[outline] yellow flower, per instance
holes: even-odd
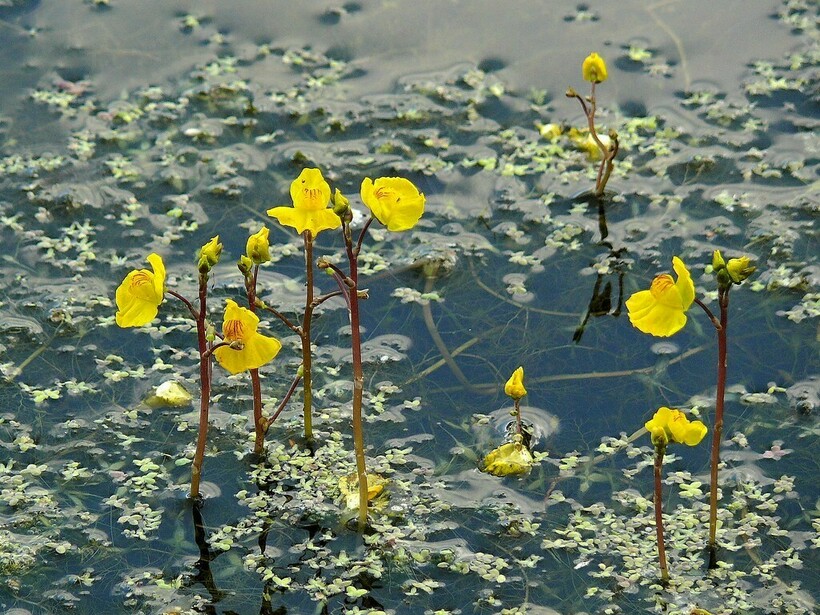
[[[247,241],[246,248],[246,253],[255,265],[260,265],[271,260],[269,248],[269,229],[264,225],[257,233],[250,235]]]
[[[361,198],[363,202],[371,211],[374,217],[391,231],[405,231],[415,226],[424,212],[425,198],[418,190],[413,183],[404,178],[396,177],[380,177],[374,181],[369,178],[365,178],[361,186]]]
[[[143,269],[130,271],[124,280],[116,290],[116,302],[118,310],[116,314],[116,323],[121,327],[133,327],[142,326],[152,321],[157,315],[159,306],[163,301],[165,289],[166,270],[162,259],[158,254],[152,253],[146,258],[154,271]]]
[[[523,383],[524,373],[523,367],[518,367],[512,374],[508,381],[506,382],[504,390],[506,395],[515,400],[519,400],[527,394],[526,390]]]
[[[281,344],[277,339],[263,335],[257,332],[259,318],[247,308],[240,307],[234,300],[227,300],[222,329],[225,343],[240,342],[243,348],[239,349],[223,346],[214,350],[214,354],[220,365],[232,374],[236,374],[251,369],[256,369],[269,362],[276,356],[281,348]]]
[[[584,61],[582,67],[582,74],[584,79],[593,83],[600,83],[606,80],[608,76],[606,64],[602,57],[593,51]]]
[[[645,428],[649,431],[653,444],[657,446],[664,446],[669,442],[682,443],[691,446],[697,445],[703,439],[707,432],[707,427],[699,420],[690,422],[682,411],[665,407],[661,407],[656,412],[651,420],[645,423]]]
[[[649,290],[644,290],[633,294],[626,302],[630,322],[642,332],[662,337],[670,336],[679,331],[687,322],[686,312],[694,301],[695,294],[693,281],[690,274],[682,260],[675,255],[672,262],[678,278],[676,282],[670,274],[662,274],[655,277]]]
[[[267,214],[277,219],[281,224],[295,228],[300,235],[305,231],[310,231],[312,238],[316,237],[320,231],[338,228],[341,224],[341,220],[328,206],[331,196],[330,186],[324,179],[320,170],[315,168],[305,168],[291,184],[290,191],[294,207],[281,206],[267,210]]]
[[[526,446],[520,442],[508,442],[495,449],[485,457],[483,463],[485,472],[498,476],[505,476],[510,475],[523,474],[529,471],[534,462],[532,454]]]

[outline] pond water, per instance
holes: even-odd
[[[89,0],[0,0],[0,430],[0,606],[8,613],[634,613],[812,613],[817,609],[820,506],[817,478],[820,390],[818,256],[818,6],[807,1],[461,2],[454,0],[328,2]],[[303,167],[316,167],[362,211],[358,193],[362,178],[397,175],[411,179],[428,197],[424,217],[410,232],[371,229],[362,256],[366,437],[369,470],[390,479],[363,537],[352,529],[338,480],[352,472],[349,320],[342,301],[322,304],[314,324],[317,446],[303,446],[299,393],[269,431],[264,459],[253,455],[250,381],[216,369],[201,508],[187,498],[198,417],[198,363],[192,324],[181,305],[168,300],[151,326],[123,331],[114,324],[114,291],[125,274],[157,251],[168,266],[168,287],[195,297],[197,249],[218,233],[226,249],[213,275],[212,306],[244,294],[236,264],[248,234],[269,225],[274,262],[261,268],[260,295],[297,319],[304,300],[304,260],[297,235],[264,214],[268,208],[289,203],[289,185]],[[717,291],[710,269],[713,249],[754,260],[756,274],[731,292],[725,439],[722,445],[720,567],[707,572],[709,446],[670,448],[665,463],[664,506],[672,585],[659,585],[652,498],[652,446],[642,427],[660,405],[686,409],[711,424],[715,402],[716,333],[697,306],[680,334],[661,340],[632,328],[622,302],[681,257],[691,269],[698,296],[715,311]],[[572,130],[586,127],[581,107],[563,94],[571,86],[586,94],[580,63],[593,50],[608,60],[609,79],[596,87],[599,129],[618,131],[621,147],[604,199],[589,198],[597,165]],[[511,406],[503,385],[517,366],[525,367],[524,421],[531,426],[537,462],[526,476],[500,478],[480,472],[481,459],[507,437]],[[262,323],[285,347],[262,372],[266,413],[276,409],[300,363],[299,339],[276,320]],[[194,397],[180,407],[146,402],[160,384],[180,382]],[[317,239],[316,254],[343,264],[342,239],[327,231]],[[334,291],[332,278],[318,277],[318,292]]]

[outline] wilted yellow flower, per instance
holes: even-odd
[[[361,198],[363,202],[371,211],[374,217],[391,231],[405,231],[416,225],[424,211],[425,197],[412,182],[404,178],[396,177],[380,177],[374,181],[369,178],[365,178],[361,186]]]
[[[116,323],[121,327],[134,327],[146,325],[157,316],[158,308],[164,299],[166,272],[165,267],[161,257],[157,254],[153,253],[146,257],[153,271],[143,269],[130,271],[124,280],[116,290],[116,302],[118,310],[116,314]]]
[[[223,245],[219,241],[219,237],[218,235],[214,237],[207,243],[201,247],[198,260],[198,267],[199,271],[204,272],[210,271],[218,262],[222,253]]]
[[[184,387],[185,386],[174,380],[164,382],[157,387],[152,395],[147,398],[146,402],[149,406],[154,407],[170,406],[171,407],[184,407],[190,405],[193,397]]]
[[[580,130],[571,127],[567,136],[574,145],[587,154],[589,160],[593,162],[601,159],[603,154],[598,144],[590,133],[588,129]],[[602,134],[598,134],[599,139],[604,146],[608,148],[612,145],[612,141],[608,135]]]
[[[290,192],[293,203],[293,207],[283,206],[277,207],[267,210],[267,214],[277,219],[281,224],[295,228],[299,234],[309,230],[314,239],[320,231],[338,228],[341,224],[341,220],[328,206],[331,196],[330,187],[318,168],[305,168],[295,180],[291,183]]]
[[[342,476],[339,480],[339,489],[343,500],[347,508],[353,510],[358,509],[359,505],[359,483],[357,474],[354,473],[347,476]],[[367,485],[368,489],[367,498],[368,502],[372,502],[384,493],[384,489],[389,484],[389,480],[377,474],[367,473]],[[387,503],[386,498],[383,503]]]
[[[512,374],[508,381],[506,382],[504,390],[506,395],[515,400],[519,400],[527,394],[526,390],[523,383],[524,373],[523,367],[518,367]]]
[[[626,302],[630,322],[642,332],[663,337],[670,336],[679,331],[687,322],[686,312],[694,301],[695,293],[690,273],[681,259],[676,256],[672,260],[674,270],[679,278],[675,281],[670,274],[662,274],[655,277],[649,290],[644,290],[633,294]]]
[[[529,449],[522,442],[508,442],[490,452],[483,460],[484,471],[497,476],[502,476],[523,474],[529,471],[534,462],[534,459]]]
[[[665,407],[661,407],[656,412],[651,420],[645,423],[645,427],[650,434],[653,444],[663,446],[670,442],[675,442],[695,446],[703,439],[707,432],[707,427],[699,420],[690,422],[682,411]]]
[[[271,260],[269,248],[269,229],[264,225],[258,232],[251,235],[248,239],[246,245],[246,254],[252,261],[256,265],[260,265]]]
[[[232,374],[236,374],[251,369],[257,369],[272,360],[278,353],[281,348],[281,343],[275,338],[266,336],[257,332],[259,318],[247,308],[240,307],[234,300],[227,300],[222,329],[225,343],[240,342],[243,348],[239,349],[223,346],[214,350],[214,354],[220,365]]]
[[[582,74],[584,79],[593,83],[600,83],[606,80],[608,76],[606,64],[601,56],[595,52],[592,52],[584,61],[582,67]]]

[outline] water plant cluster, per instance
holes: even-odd
[[[344,93],[357,76],[355,63],[315,49],[258,44],[233,53],[215,39],[213,58],[171,86],[137,88],[115,101],[99,100],[90,81],[53,75],[30,92],[34,112],[64,130],[63,146],[50,151],[4,143],[0,158],[0,237],[7,249],[3,264],[0,445],[8,454],[0,466],[0,604],[33,612],[64,609],[139,612],[549,613],[553,612],[808,613],[815,611],[819,519],[810,452],[817,440],[818,379],[811,345],[818,316],[813,228],[816,156],[776,157],[778,139],[809,141],[806,87],[817,62],[816,28],[799,2],[784,2],[778,19],[806,46],[788,57],[753,63],[743,96],[698,87],[680,95],[679,114],[624,111],[607,99],[605,52],[579,65],[596,101],[575,93],[582,109],[562,96],[512,91],[485,66],[460,65],[442,73],[404,76],[390,95],[353,100]],[[626,43],[617,62],[643,79],[662,79],[673,67],[655,50]],[[195,34],[206,22],[192,15],[180,17],[180,37]],[[285,70],[288,87],[261,87],[260,75]],[[393,217],[399,203],[413,201],[413,215]]]

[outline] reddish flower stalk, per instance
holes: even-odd
[[[196,315],[196,323],[198,346],[200,358],[200,379],[201,391],[199,425],[197,442],[192,467],[192,474],[190,495],[195,501],[200,499],[200,487],[202,468],[207,437],[211,382],[211,368],[212,364],[210,344],[207,339],[206,327],[207,291],[208,273],[199,273],[199,309]]]
[[[312,416],[312,385],[311,370],[312,366],[311,345],[311,323],[314,306],[313,253],[313,239],[310,231],[306,230],[303,234],[305,252],[306,274],[306,286],[305,309],[300,332],[302,351],[303,408],[304,432],[305,437],[309,442],[313,439]]]
[[[666,556],[663,524],[662,505],[662,466],[665,453],[665,445],[656,445],[654,465],[654,495],[655,517],[659,563],[661,574],[661,582],[664,586],[668,584],[669,576]]]
[[[709,549],[709,569],[717,567],[716,542],[718,487],[718,474],[720,446],[723,422],[727,366],[727,337],[729,294],[730,285],[719,290],[718,298],[720,307],[720,326],[716,327],[718,342],[717,382],[715,413],[711,453],[710,492],[710,524],[708,545]]]
[[[264,440],[267,429],[265,420],[263,416],[262,409],[261,383],[258,369],[249,369],[252,387],[253,403],[253,416],[255,433],[254,450],[254,454],[262,454],[264,447]],[[259,265],[254,265],[251,275],[246,275],[245,280],[247,298],[250,311],[256,314],[256,300],[257,284]]]
[[[364,449],[363,421],[363,373],[361,348],[358,275],[358,257],[363,236],[369,225],[369,220],[361,234],[355,250],[352,243],[349,225],[345,223],[343,227],[349,266],[349,277],[353,282],[353,287],[348,290],[351,331],[351,339],[353,375],[352,423],[359,493],[358,528],[360,532],[364,530],[367,523],[368,487]]]

